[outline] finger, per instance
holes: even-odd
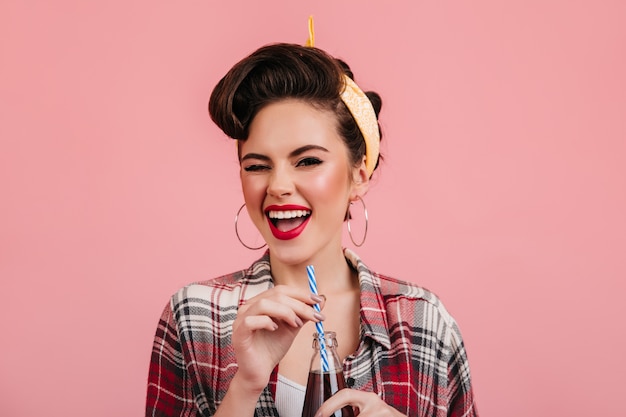
[[[303,326],[305,321],[312,320],[317,320],[315,311],[310,307],[298,301],[288,297],[274,297],[271,299],[262,299],[251,305],[246,315],[266,315],[277,321],[283,322],[293,327],[298,328]]]
[[[321,295],[321,296],[314,294],[307,290],[301,288],[284,285],[277,285],[246,301],[246,303],[253,302],[258,299],[271,297],[280,294],[288,296],[311,306],[316,303],[320,303],[319,297],[321,297],[325,303],[325,296]]]
[[[263,330],[274,331],[278,328],[278,324],[269,317],[267,316],[249,316],[244,318],[243,323],[243,329],[246,331],[251,333],[258,330]]]
[[[303,302],[281,291],[277,291],[272,294],[261,298],[253,299],[247,302],[243,311],[246,314],[259,315],[267,315],[277,320],[283,321],[295,327],[301,327],[307,321],[319,322],[325,318],[323,313],[318,313],[309,303],[313,303],[309,296],[308,303]]]
[[[326,303],[326,296],[323,294],[315,295],[317,294],[311,294],[311,298],[319,305],[321,311],[322,310],[323,310]]]
[[[336,393],[328,399],[321,405],[316,414],[315,417],[327,417],[333,415],[337,411],[347,406],[355,406],[360,409],[361,407],[354,403],[353,395],[351,391],[355,391],[350,389],[342,389]]]
[[[360,391],[346,388],[339,391],[322,404],[315,417],[325,416],[330,416],[336,411],[346,406],[350,406],[354,409],[358,410],[358,415],[363,417],[372,416],[382,417],[385,416],[397,416],[402,414],[388,405],[375,393]]]

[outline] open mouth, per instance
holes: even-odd
[[[311,210],[268,210],[267,215],[272,225],[278,230],[282,232],[288,232],[300,226],[308,219],[311,214]]]
[[[265,212],[271,232],[276,239],[283,240],[289,240],[298,237],[305,229],[308,223],[311,218],[312,210],[304,206],[296,205],[273,205],[266,208]]]

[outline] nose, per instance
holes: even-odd
[[[279,198],[281,197],[290,196],[293,192],[295,187],[293,180],[289,174],[288,170],[276,167],[275,167],[269,179],[267,190],[267,194],[271,196]]]

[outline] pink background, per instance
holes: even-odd
[[[317,45],[350,62],[361,85],[383,94],[384,164],[366,200],[371,218],[367,244],[357,252],[377,271],[420,283],[438,293],[461,325],[468,348],[479,408],[483,416],[624,416],[626,328],[623,324],[626,265],[626,1],[415,1],[391,2],[335,1],[186,1],[124,0],[89,2],[82,0],[35,1],[1,0],[0,11],[0,315],[3,325],[0,348],[0,416],[140,416],[143,412],[148,361],[158,317],[170,294],[182,285],[245,267],[259,255],[243,249],[236,240],[231,222],[242,201],[234,146],[211,123],[205,108],[212,87],[234,62],[264,43],[279,41],[304,43],[308,14],[316,16]]]

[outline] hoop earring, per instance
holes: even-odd
[[[253,250],[258,250],[263,248],[268,244],[266,243],[261,246],[257,247],[252,247],[245,244],[242,240],[238,232],[238,219],[241,212],[245,206],[245,202],[239,209],[236,214],[235,219],[235,232],[238,239],[242,245],[248,249]]]
[[[366,206],[363,199],[359,196],[357,196],[357,197],[360,201],[363,207],[365,220],[365,230],[363,238],[360,243],[356,243],[352,235],[350,219],[351,216],[348,216],[347,223],[348,233],[350,238],[352,242],[355,246],[360,247],[364,244],[365,241],[367,236],[368,226],[368,214]]]

